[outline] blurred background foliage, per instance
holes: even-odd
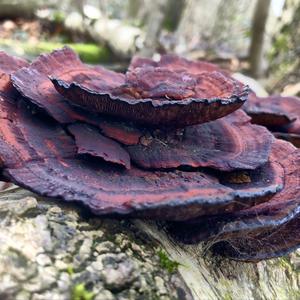
[[[48,52],[66,44],[71,46],[85,62],[93,64],[105,64],[113,69],[124,70],[131,57],[136,54],[154,58],[161,54],[170,52],[179,54],[192,59],[204,59],[218,63],[235,72],[239,70],[263,81],[270,91],[287,95],[300,95],[300,0],[129,0],[0,0],[0,49],[31,59],[42,52]]]

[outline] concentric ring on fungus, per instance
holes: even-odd
[[[280,255],[295,248],[300,242],[298,231],[300,208],[300,151],[288,143],[273,139],[266,129],[249,123],[249,119],[241,110],[216,121],[239,108],[247,98],[247,88],[213,65],[193,62],[174,56],[164,56],[158,63],[145,59],[134,59],[126,75],[109,71],[100,67],[89,67],[83,64],[71,49],[65,48],[39,57],[31,64],[0,52],[0,157],[1,179],[9,180],[40,195],[67,201],[79,202],[88,207],[96,215],[136,217],[171,221],[168,226],[174,236],[187,243],[203,241],[215,251],[231,258],[254,261]],[[287,110],[274,121],[281,134],[297,134],[298,123],[294,110],[288,111],[285,105],[280,105],[279,109]],[[39,111],[33,111],[29,101],[48,113],[49,117]]]
[[[75,66],[69,70],[65,68],[63,72],[56,71],[50,76],[55,87],[71,104],[80,106],[90,111],[120,118],[148,126],[182,127],[206,122],[220,118],[236,110],[247,100],[248,88],[242,85],[237,81],[216,71],[209,71],[196,74],[185,72],[177,72],[165,67],[146,66],[128,71],[125,75],[108,71],[102,71],[103,75],[99,76],[99,73],[92,71],[91,67],[86,66],[76,69],[77,58],[73,55],[65,55],[64,52],[71,50],[64,48],[61,52],[57,51],[48,56],[63,56],[64,60],[67,60],[66,65]],[[14,80],[15,86],[20,85]]]
[[[266,202],[244,209],[227,214],[222,214],[204,218],[191,220],[184,223],[176,223],[170,224],[169,230],[176,238],[185,243],[196,243],[200,241],[208,241],[207,245],[217,252],[235,259],[250,261],[256,261],[283,255],[293,250],[300,245],[300,237],[295,228],[299,225],[300,207],[300,151],[287,142],[278,140],[273,145],[273,150],[269,160],[284,169],[284,189]]]
[[[224,171],[229,171],[243,169],[255,169],[267,162],[273,140],[272,134],[264,127],[251,124],[250,119],[243,111],[239,110],[221,119],[198,125],[190,126],[183,129],[173,130],[161,130],[147,131],[139,140],[138,144],[126,147],[133,162],[142,168],[151,169],[159,169],[176,168],[181,166],[198,167],[208,167]]]
[[[31,110],[20,100],[16,103],[5,101],[0,102],[0,111],[6,111],[7,117],[1,118],[0,135],[0,149],[3,173],[6,178],[41,195],[62,199],[68,201],[78,201],[89,207],[94,213],[99,215],[116,214],[158,219],[185,220],[199,215],[214,213],[225,209],[233,210],[238,206],[248,206],[259,201],[264,201],[281,188],[282,184],[280,180],[255,183],[244,191],[244,196],[241,192],[242,186],[236,189],[220,184],[219,180],[214,176],[197,171],[193,172],[175,171],[144,171],[134,167],[128,170],[97,159],[77,158],[77,148],[74,140],[53,120],[42,118],[37,114],[32,114]]]

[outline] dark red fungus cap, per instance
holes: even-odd
[[[92,156],[101,158],[108,162],[114,163],[125,167],[130,170],[130,158],[128,152],[119,144],[111,139],[104,136],[99,132],[97,128],[91,126],[86,124],[73,124],[68,126],[69,131],[75,138],[77,149],[77,154],[87,154]]]
[[[65,72],[53,72],[51,79],[57,91],[72,103],[90,111],[120,118],[149,126],[182,127],[207,122],[224,116],[239,108],[247,100],[248,89],[235,80],[216,71],[209,71],[198,73],[178,72],[166,67],[147,66],[130,70],[124,75],[102,69],[103,74],[101,76],[96,72],[92,72],[90,67],[86,66],[77,70],[75,66],[69,72],[64,68]],[[64,57],[64,61],[68,59],[67,65],[77,64],[78,57],[73,56]],[[55,51],[55,55],[60,55],[67,50]]]
[[[22,168],[12,169],[5,169],[4,174],[18,184],[42,195],[50,197],[61,198],[66,201],[78,201],[86,205],[97,215],[110,215],[114,214],[168,220],[185,220],[205,214],[220,212],[227,207],[235,207],[240,194],[234,190],[219,183],[218,179],[200,172],[190,172],[178,171],[171,172],[151,171],[144,171],[133,167],[129,170],[116,168],[111,165],[90,160],[62,159],[51,158],[28,163]],[[260,197],[264,199],[269,194],[261,188],[260,192],[250,193],[245,202],[245,206]],[[280,187],[277,182],[271,189],[271,193],[275,193]]]
[[[0,52],[0,177],[45,196],[79,202],[90,208],[96,215],[122,215],[176,221],[168,225],[171,233],[186,244],[204,241],[214,251],[235,259],[255,261],[280,255],[292,250],[300,244],[300,151],[287,142],[277,140],[273,144],[273,138],[265,128],[249,123],[249,118],[240,110],[219,120],[215,120],[236,110],[247,99],[247,89],[213,64],[193,62],[171,55],[163,56],[159,62],[145,59],[134,58],[126,75],[112,72],[100,67],[90,67],[83,64],[71,49],[65,48],[46,55],[42,55],[29,66],[26,62]],[[277,130],[276,135],[285,135],[289,138],[299,135],[299,99],[283,97],[259,98],[252,94],[250,102],[246,109],[253,121]],[[33,110],[17,91],[28,100],[48,113],[52,119]],[[149,128],[149,125],[164,127],[159,129]],[[142,123],[146,127],[137,126],[132,123]],[[49,78],[51,74],[55,89]]]
[[[208,240],[208,247],[212,247],[216,251],[236,259],[251,261],[255,261],[282,255],[295,249],[300,243],[300,237],[298,233],[300,210],[300,151],[287,142],[278,140],[273,145],[273,149],[270,158],[270,162],[283,170],[280,177],[284,177],[284,189],[266,202],[228,214],[221,214],[214,217],[198,219],[184,223],[174,223],[170,226],[170,230],[175,237],[186,243],[195,243],[201,241]]]
[[[256,96],[253,92],[249,94],[249,99],[243,108],[249,116],[250,115],[254,123],[265,126],[281,126],[289,124],[297,119],[300,119],[300,99],[296,97],[286,97],[278,96],[260,97]]]
[[[137,127],[132,124],[121,122],[111,121],[113,120],[102,119],[98,124],[99,127],[104,135],[113,139],[125,145],[135,145],[139,143],[139,139],[143,136],[143,129]]]
[[[58,93],[49,79],[49,75],[58,76],[63,75],[68,78],[68,76],[72,78],[78,76],[82,82],[86,81],[97,86],[105,86],[105,78],[108,78],[110,84],[115,81],[118,86],[122,81],[123,75],[109,71],[100,67],[86,67],[80,60],[76,53],[67,47],[60,50],[56,50],[49,54],[42,54],[28,66],[19,70],[12,75],[12,81],[15,88],[32,103],[44,110],[52,117],[60,123],[71,123],[75,121],[84,121],[88,123],[97,124],[97,118],[91,114],[78,108],[73,107]]]
[[[160,59],[157,61],[147,58],[136,56],[132,59],[128,70],[132,70],[138,68],[143,68],[147,66],[168,68],[169,70],[179,72],[187,72],[193,74],[199,74],[203,72],[210,72],[217,71],[229,76],[229,72],[226,71],[220,68],[218,65],[204,61],[195,61],[189,60],[179,56],[172,54],[167,54],[165,55],[161,55]]]
[[[219,179],[213,175],[208,175],[202,172],[186,172],[177,170],[172,172],[152,171],[144,171],[134,167],[128,170],[98,159],[92,159],[91,156],[78,158],[78,150],[74,140],[56,122],[46,118],[40,118],[39,114],[32,114],[31,110],[21,101],[16,102],[2,101],[0,112],[6,112],[6,116],[1,118],[0,135],[0,149],[3,175],[8,179],[41,195],[62,199],[68,201],[78,201],[86,205],[95,213],[100,215],[109,214],[119,214],[159,219],[182,220],[193,218],[201,214],[211,213],[235,206],[241,198],[241,192],[220,183]],[[244,202],[249,204],[258,199],[265,200],[271,193],[275,193],[282,185],[278,182],[265,188],[250,191]]]
[[[10,118],[1,118],[0,135],[0,148],[2,167],[5,178],[10,180],[41,195],[62,199],[66,201],[78,201],[89,207],[94,213],[99,215],[112,214],[126,215],[158,219],[185,220],[201,215],[214,214],[226,210],[231,211],[241,206],[248,206],[268,199],[270,195],[280,190],[282,184],[280,180],[274,181],[269,180],[260,182],[243,189],[241,186],[237,189],[221,184],[219,179],[214,175],[209,175],[202,172],[186,172],[177,170],[172,172],[152,171],[144,171],[134,167],[128,170],[102,160],[91,159],[91,156],[78,158],[78,150],[74,141],[57,123],[35,115],[21,102],[17,105],[9,102],[1,103],[1,111],[5,110]]]
[[[147,131],[140,139],[137,145],[128,146],[127,149],[130,154],[132,161],[142,168],[174,168],[182,166],[197,167],[209,167],[225,171],[229,171],[239,169],[254,169],[267,162],[273,140],[273,136],[266,128],[251,124],[250,119],[243,111],[239,110],[221,119],[207,123],[170,131],[166,130]]]
[[[300,147],[300,99],[296,97],[283,97],[279,96],[261,97],[257,97],[253,92],[249,96],[249,101],[245,104],[244,108],[247,113],[252,117],[252,122],[258,124],[266,126],[273,132],[276,137],[293,143],[296,147]]]
[[[25,60],[15,57],[8,55],[4,52],[0,50],[0,95],[5,95],[9,94],[10,96],[14,96],[11,94],[15,93],[15,91],[12,87],[10,79],[10,74],[22,67],[24,67],[28,65],[28,64]]]
[[[63,124],[73,123],[77,121],[89,123],[99,127],[104,134],[117,140],[127,145],[137,144],[140,133],[138,129],[129,123],[124,123],[102,118],[95,114],[83,110],[78,107],[72,106],[57,92],[48,77],[51,75],[70,74],[77,73],[81,80],[87,80],[92,76],[93,80],[89,82],[95,85],[105,85],[105,77],[108,80],[110,85],[115,82],[119,85],[124,75],[106,70],[100,67],[87,67],[81,62],[76,54],[70,49],[66,47],[55,51],[50,54],[41,54],[31,65],[25,64],[15,63],[13,69],[9,71],[16,71],[19,67],[19,70],[12,75],[12,81],[15,88],[31,103],[37,106],[47,113],[54,119]],[[1,54],[8,58],[8,62],[14,59],[3,53]],[[83,68],[86,72],[80,72]],[[6,63],[3,68],[9,64]]]

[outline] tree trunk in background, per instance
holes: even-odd
[[[269,81],[268,86],[270,90],[275,93],[279,92],[291,96],[296,95],[300,96],[300,0],[286,0],[283,12],[281,17],[277,23],[277,29],[273,39],[272,48],[269,54],[270,59],[269,76]]]
[[[178,0],[174,1],[172,0],[168,0],[168,2],[165,14],[164,23],[164,27],[170,31],[172,32],[176,30],[179,24],[185,8],[186,0]]]
[[[205,57],[209,54],[222,57],[235,56],[239,57],[247,55],[249,44],[249,40],[248,33],[250,29],[250,22],[254,8],[255,0],[230,0],[226,1],[214,0],[186,0],[186,7],[177,31],[178,45],[175,52],[185,53],[195,49],[202,50]]]
[[[265,32],[267,20],[269,13],[271,0],[258,0],[256,6],[253,18],[251,34],[252,38],[251,43],[249,54],[250,68],[250,73],[254,78],[258,78],[263,76],[263,72],[264,70],[263,66],[264,46],[264,42]]]
[[[140,53],[141,56],[150,57],[155,53],[158,47],[159,43],[159,37],[163,27],[163,23],[165,18],[165,14],[168,3],[168,0],[148,0],[145,2],[145,6],[148,16],[145,25],[146,34],[145,39],[144,46]]]
[[[203,49],[205,49],[210,38],[210,34],[213,27],[214,22],[216,18],[217,10],[218,5],[220,4],[221,0],[186,0],[186,6],[176,33],[179,42],[177,47],[175,50],[180,53],[188,52],[190,50],[199,46]]]
[[[214,52],[222,54],[222,53],[235,54],[239,57],[246,57],[250,41],[249,36],[249,21],[251,17],[251,13],[254,8],[255,1],[239,0],[222,1],[218,7],[216,18],[211,34],[212,40],[210,45],[210,49],[215,49]]]
[[[140,10],[142,4],[141,0],[129,0],[127,10],[127,17],[131,20],[133,20],[137,18],[139,10]]]

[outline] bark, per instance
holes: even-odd
[[[145,25],[146,30],[145,41],[143,47],[140,52],[140,56],[151,57],[155,53],[159,45],[159,37],[163,27],[163,23],[168,2],[167,0],[152,0],[150,3],[148,0],[148,8],[147,10],[148,14],[148,18]]]
[[[129,0],[127,8],[127,17],[132,20],[134,20],[136,19],[141,8],[142,2],[141,0]]]
[[[299,299],[300,265],[300,251],[285,257],[253,264],[236,262],[214,256],[200,244],[192,246],[185,246],[173,240],[154,222],[101,219],[88,214],[80,207],[38,197],[31,192],[12,186],[7,190],[0,192],[0,211],[1,215],[0,230],[0,299],[13,299],[92,299],[99,300],[130,299],[215,299],[261,299]]]
[[[166,11],[164,19],[164,27],[173,32],[174,31],[176,30],[178,26],[184,11],[186,2],[185,0],[178,0],[174,1],[172,0],[168,0]]]
[[[250,73],[253,77],[258,78],[263,76],[263,68],[264,44],[265,30],[270,7],[271,0],[261,0],[257,2],[253,19],[252,26],[252,37],[249,55],[250,65]]]

